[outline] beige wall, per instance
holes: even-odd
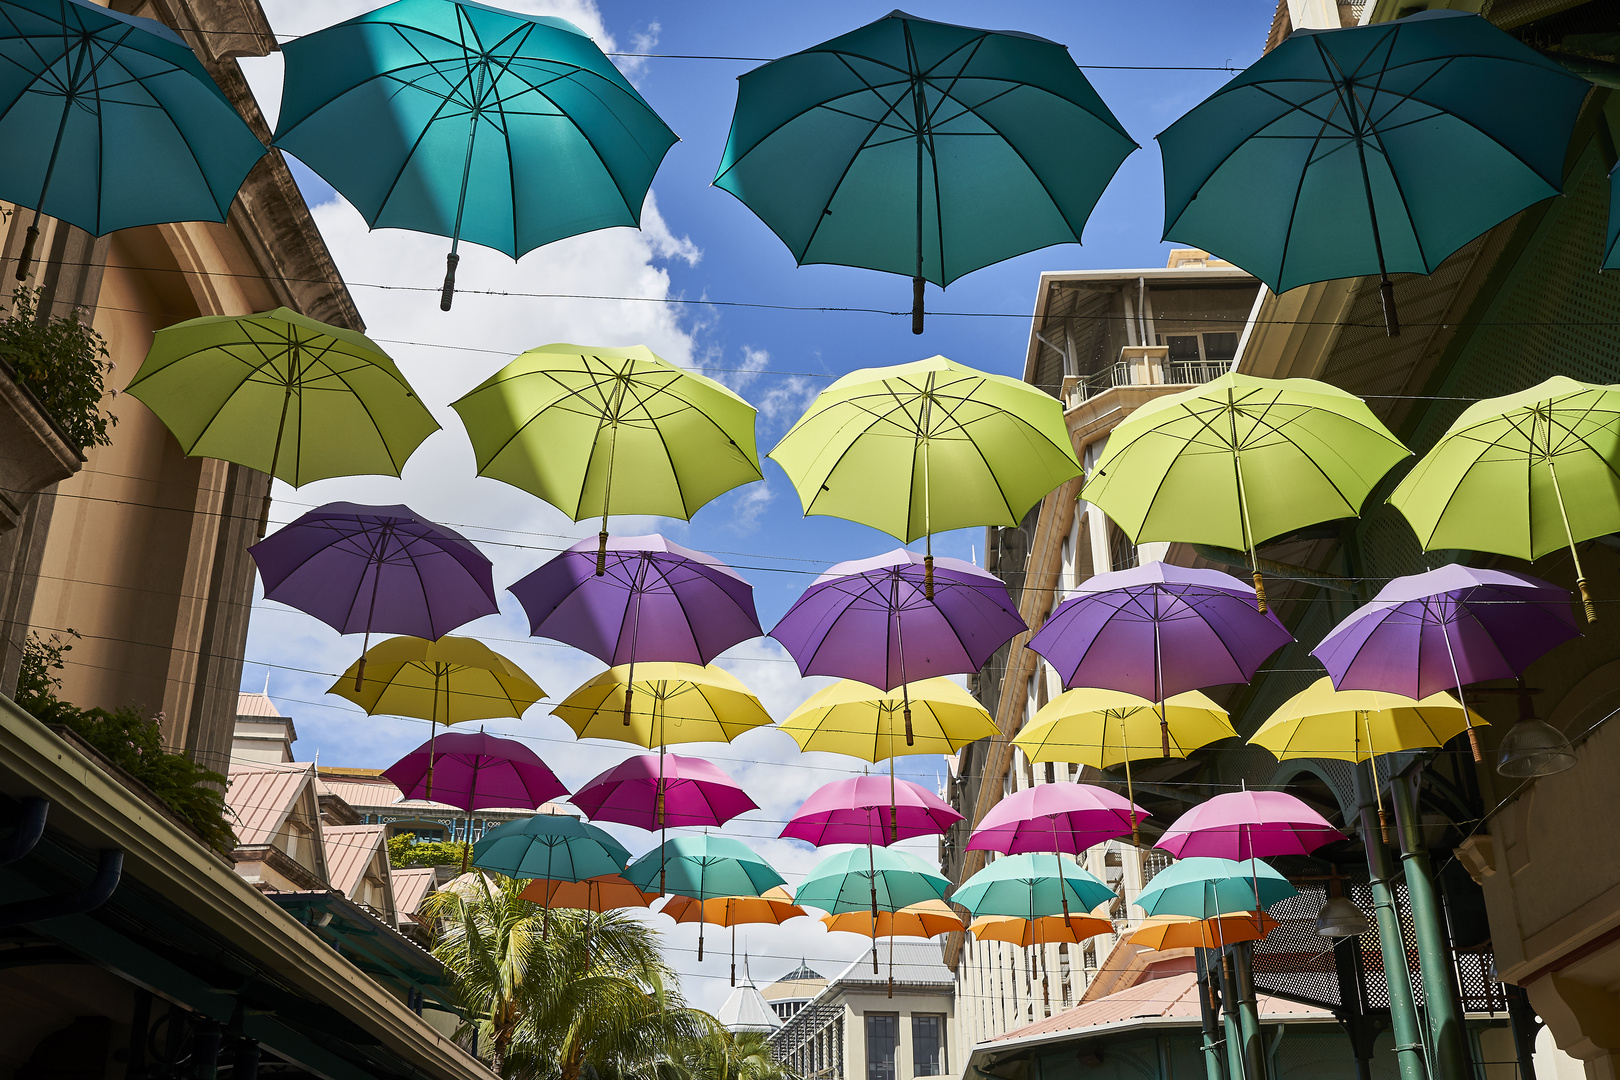
[[[867,1080],[866,1017],[867,1012],[899,1014],[897,1043],[895,1080],[912,1080],[916,1075],[914,1068],[911,1022],[913,1015],[944,1015],[947,1048],[944,1076],[962,1076],[966,1050],[958,1036],[952,995],[910,993],[897,986],[893,999],[883,993],[846,993],[842,998],[845,1009],[845,1080]]]

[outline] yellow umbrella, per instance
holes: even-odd
[[[1243,941],[1259,940],[1278,925],[1277,920],[1264,912],[1235,914],[1201,920],[1191,916],[1163,915],[1149,917],[1126,939],[1129,943],[1143,945],[1154,950],[1181,948],[1215,948]]]
[[[370,715],[386,714],[430,720],[430,765],[426,780],[428,798],[432,791],[432,748],[437,724],[520,716],[546,693],[517,665],[473,638],[446,636],[435,641],[409,636],[394,637],[375,644],[327,691],[357,703]]]
[[[1078,943],[1100,934],[1113,932],[1112,920],[1091,915],[1045,916],[1032,920],[1017,916],[987,915],[975,918],[968,928],[978,940],[1002,941],[1026,948],[1038,944]]]
[[[964,930],[965,924],[961,917],[943,900],[930,900],[905,907],[895,912],[879,911],[875,931],[871,912],[865,909],[825,915],[820,918],[830,931],[853,933],[868,937],[908,937],[929,938],[941,933]]]
[[[875,762],[904,754],[952,755],[963,745],[1001,733],[991,716],[975,698],[948,677],[938,677],[910,683],[887,692],[855,680],[844,680],[816,692],[779,725],[805,751],[828,751]],[[909,697],[913,741],[907,746],[903,713]]]
[[[609,739],[652,749],[678,742],[728,742],[746,730],[771,724],[771,719],[756,697],[736,677],[718,667],[668,662],[644,662],[637,664],[633,684],[626,664],[604,671],[573,692],[552,711],[570,725],[578,737]],[[626,696],[633,693],[634,706],[626,711]]]
[[[1040,709],[1013,741],[1032,762],[1069,762],[1105,769],[1124,763],[1129,797],[1135,802],[1129,762],[1136,759],[1170,757],[1185,758],[1191,750],[1236,734],[1225,711],[1198,690],[1169,697],[1161,708],[1148,699],[1117,691],[1079,687],[1061,694]],[[1134,810],[1131,817],[1133,843],[1140,843]]]
[[[565,908],[599,912],[624,908],[647,907],[657,898],[657,894],[643,893],[620,875],[612,874],[585,879],[577,882],[539,878],[530,880],[519,894],[520,898],[546,908]]]
[[[691,897],[679,895],[672,897],[661,910],[663,914],[671,916],[676,923],[701,922],[730,928],[732,949],[731,984],[735,985],[736,926],[740,924],[780,924],[790,919],[809,915],[805,909],[793,903],[790,895],[783,886],[775,886],[759,896],[712,897],[701,900]]]

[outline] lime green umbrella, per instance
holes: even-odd
[[[1482,400],[1466,409],[1397,487],[1388,500],[1409,520],[1424,550],[1455,548],[1491,552],[1532,561],[1567,546],[1571,553],[1588,623],[1597,617],[1576,546],[1579,541],[1620,531],[1620,385],[1589,385],[1558,375],[1519,393]]]
[[[1211,544],[1249,552],[1261,612],[1267,608],[1255,547],[1260,543],[1315,523],[1357,515],[1370,490],[1391,467],[1411,453],[1383,425],[1360,398],[1325,383],[1303,378],[1265,379],[1231,372],[1195,389],[1157,399],[1137,409],[1116,427],[1080,497],[1099,506],[1135,542],[1167,541]]]
[[[475,449],[479,475],[500,479],[542,498],[577,521],[602,516],[597,574],[602,574],[609,514],[655,515],[687,519],[704,504],[733,487],[762,479],[755,446],[755,409],[729,389],[708,378],[676,367],[642,346],[607,349],[556,343],[527,351],[452,405],[460,415]]]
[[[824,390],[769,455],[781,465],[798,491],[805,514],[831,515],[873,526],[907,543],[925,535],[931,539],[926,578],[932,596],[931,534],[969,526],[1016,525],[1033,504],[1082,471],[1069,440],[1060,402],[1018,379],[985,373],[937,355],[911,364],[851,371]]]
[[[222,459],[265,472],[295,487],[327,477],[369,474],[399,475],[406,458],[439,426],[388,355],[360,332],[331,326],[283,307],[245,316],[210,316],[189,320],[156,332],[151,349],[126,391],[146,404],[172,432],[187,455]],[[263,536],[271,499],[267,490],[258,533]]]

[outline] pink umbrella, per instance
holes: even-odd
[[[1007,854],[1038,852],[1060,852],[1078,855],[1097,844],[1132,833],[1131,816],[1133,810],[1138,821],[1151,815],[1121,795],[1101,787],[1067,782],[1039,784],[1003,798],[986,814],[972,834],[966,847],[971,850],[989,850]]]
[[[1345,839],[1327,820],[1296,797],[1281,791],[1243,791],[1220,794],[1185,812],[1155,844],[1178,858],[1213,857],[1239,861],[1283,855],[1304,855],[1328,843]]]
[[[719,768],[705,760],[669,754],[645,754],[629,758],[586,783],[570,800],[592,820],[615,821],[651,831],[673,826],[717,826],[749,810],[756,809],[758,805]]]
[[[895,780],[892,776],[859,776],[829,783],[812,793],[780,834],[819,846],[848,843],[885,846],[910,837],[942,834],[963,816],[919,784]]]

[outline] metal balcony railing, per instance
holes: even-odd
[[[1062,396],[1066,408],[1073,408],[1105,391],[1116,387],[1153,385],[1192,386],[1209,382],[1230,370],[1230,361],[1216,360],[1169,360],[1166,346],[1127,346],[1121,350],[1121,358],[1100,371],[1084,375],[1067,376],[1064,381]]]

